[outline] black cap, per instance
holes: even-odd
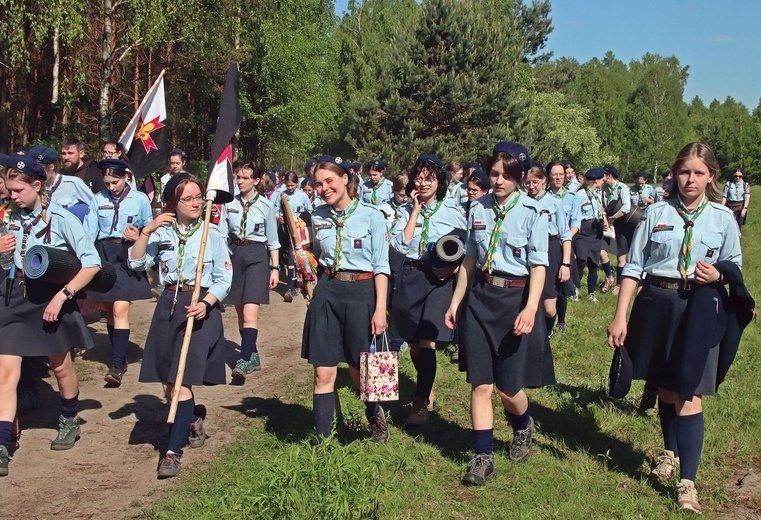
[[[647,179],[649,175],[648,174],[647,172],[643,171],[639,171],[635,173],[634,176],[638,178],[643,178]]]
[[[177,187],[181,181],[192,178],[190,174],[183,172],[172,176],[169,180],[165,186],[162,194],[162,198],[167,205],[174,197]]]
[[[373,159],[366,163],[366,167],[369,169],[375,168],[382,171],[386,167],[384,163],[379,160],[375,159]]]
[[[469,177],[469,181],[477,179],[483,183],[487,188],[490,184],[490,180],[487,174],[482,170],[482,169],[478,168],[473,171]]]
[[[474,162],[470,161],[472,162],[467,162],[464,167],[466,170],[469,169],[480,169],[482,168],[480,164],[478,162]]]
[[[432,163],[440,169],[443,169],[443,166],[440,160],[436,154],[421,154],[417,159],[415,165],[416,167],[424,163]]]

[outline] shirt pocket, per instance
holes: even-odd
[[[650,237],[651,245],[651,256],[660,259],[665,259],[673,255],[672,254],[677,252],[674,243],[674,234],[673,230],[664,230],[662,231],[652,232]]]
[[[513,259],[525,263],[527,255],[528,235],[526,234],[511,234],[504,238],[505,245],[504,246],[504,254],[506,259]]]
[[[98,222],[99,230],[103,233],[110,233],[113,222],[114,214],[114,209],[112,208],[106,209],[102,208],[98,210]]]
[[[700,237],[700,241],[697,247],[697,251],[691,257],[696,261],[703,261],[709,263],[715,263],[718,259],[722,243],[722,236],[718,233],[707,233]]]
[[[194,251],[188,255],[183,267],[183,271],[186,277],[185,281],[189,283],[194,283],[196,273],[196,269],[198,265],[198,251]],[[214,258],[212,253],[208,247],[207,247],[204,254],[202,277],[202,287],[209,287],[212,275]],[[192,265],[192,274],[187,271]]]
[[[165,275],[177,272],[177,253],[173,250],[160,250],[157,256],[158,263],[158,267],[161,273]]]
[[[344,243],[342,248],[345,254],[352,255],[350,254],[361,255],[366,252],[369,255],[371,251],[371,243],[369,231],[368,229],[353,229],[344,231]]]

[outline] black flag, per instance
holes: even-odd
[[[211,148],[211,158],[207,186],[207,198],[211,196],[216,204],[224,204],[233,200],[234,196],[233,171],[232,167],[233,155],[231,142],[239,128],[242,119],[239,101],[239,72],[237,63],[231,63],[228,69],[214,141]]]
[[[166,122],[167,115],[163,79],[164,71],[163,69],[158,78],[146,94],[140,106],[118,141],[126,148],[131,170],[137,179],[147,176],[158,170],[163,170],[167,165],[169,152]]]

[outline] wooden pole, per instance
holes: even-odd
[[[175,380],[171,403],[167,423],[172,424],[174,423],[178,405],[180,392],[182,385],[188,352],[194,324],[194,317],[189,317],[187,321],[183,342],[180,355],[177,374]],[[213,205],[214,194],[209,198],[209,194],[207,194],[205,213],[202,236],[198,258],[194,289],[192,295],[190,306],[194,306],[198,303],[200,294],[205,251],[209,229],[211,212]]]
[[[294,255],[298,252],[303,250],[303,246],[293,213],[290,207],[287,196],[284,192],[281,192],[281,209],[283,214],[284,220],[288,226],[294,249]],[[312,281],[305,280],[305,287],[308,299],[311,300],[313,295],[314,282]]]

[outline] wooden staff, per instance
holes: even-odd
[[[185,366],[194,324],[194,316],[188,318],[179,360],[178,368],[173,390],[171,403],[167,423],[172,424],[174,423],[184,376]],[[208,234],[213,201],[215,194],[210,191],[207,196],[202,236],[198,258],[198,263],[196,271],[195,283],[190,305],[192,307],[198,303],[200,294],[203,270],[203,262]]]
[[[296,220],[290,207],[288,199],[285,193],[281,191],[281,208],[284,219],[288,227],[292,241],[296,267],[298,267],[298,255],[300,255],[303,250],[303,246],[298,228],[296,224]],[[308,299],[311,300],[313,295],[313,291],[315,282],[308,279],[308,272],[302,272],[302,276]]]

